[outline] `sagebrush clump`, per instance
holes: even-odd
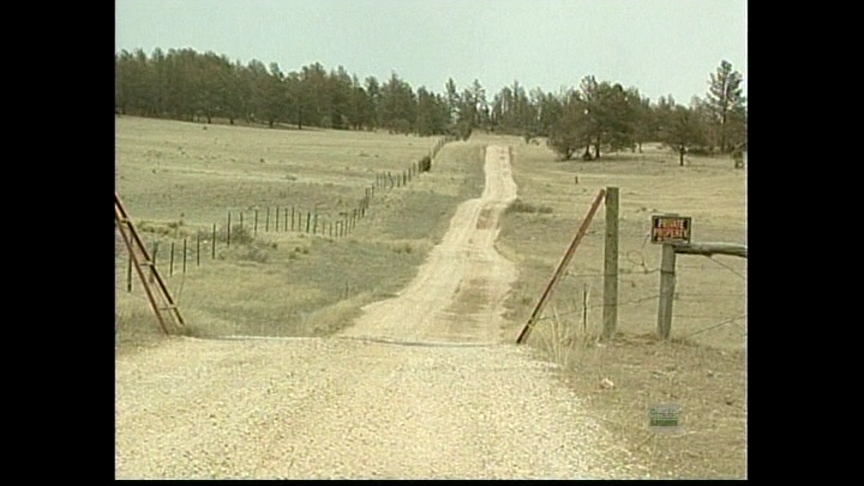
[[[525,202],[518,198],[509,204],[505,212],[508,213],[541,213],[548,214],[553,212],[552,208],[548,206],[536,206]]]

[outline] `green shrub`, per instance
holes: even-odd
[[[518,198],[510,203],[505,211],[507,213],[541,213],[548,214],[553,212],[552,208],[548,206],[534,206],[533,204],[527,203]]]

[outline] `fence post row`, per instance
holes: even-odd
[[[391,189],[406,186],[414,177],[422,172],[420,162],[414,162],[394,178],[391,171],[376,173],[374,184],[364,189],[364,197],[350,214],[345,213],[341,220],[321,223],[322,235],[326,233],[331,237],[345,237],[360,219],[364,219],[374,197],[376,188],[384,187]],[[291,206],[290,227],[288,223],[288,207],[283,208],[283,231],[302,231],[302,212],[298,214],[295,206]],[[306,213],[306,233],[318,234],[318,215],[316,211],[313,220],[311,211]],[[217,224],[213,222],[211,230],[211,259],[216,259]],[[226,247],[230,248],[232,228],[232,210],[227,212],[226,239]],[[195,254],[196,268],[201,266],[201,234],[197,233],[196,238]],[[434,158],[447,141],[446,137],[438,140],[430,154],[430,159]],[[188,240],[184,237],[182,271],[186,272],[188,253]],[[169,258],[169,275],[173,276],[174,253],[174,242],[172,242]],[[131,273],[132,261],[130,257],[127,267],[127,290],[131,293]],[[270,215],[271,209],[268,205],[266,209],[265,224],[265,232],[269,232]],[[280,209],[277,205],[275,212],[274,231],[278,232]],[[254,209],[253,234],[257,236],[258,209]],[[155,267],[158,248],[158,241],[153,243],[152,263]],[[239,210],[239,227],[245,229],[244,210]],[[153,276],[151,271],[151,282]]]

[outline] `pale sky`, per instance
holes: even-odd
[[[659,96],[671,94],[679,104],[688,104],[692,96],[705,97],[710,76],[724,59],[743,75],[745,95],[747,79],[746,0],[115,0],[115,51],[141,48],[150,56],[155,48],[170,49],[191,48],[201,53],[211,51],[246,64],[254,58],[268,66],[275,61],[283,72],[299,71],[304,66],[319,61],[328,72],[341,66],[362,81],[371,74],[383,83],[395,72],[416,90],[421,86],[440,94],[451,76],[460,92],[479,78],[491,103],[493,96],[516,79],[527,91],[538,86],[545,92],[557,92],[562,87],[577,87],[582,77],[593,74],[598,80],[636,87],[655,102]]]

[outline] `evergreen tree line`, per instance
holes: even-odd
[[[282,124],[356,130],[387,129],[390,133],[453,136],[466,140],[475,129],[524,136],[527,142],[540,136],[567,161],[577,155],[590,160],[610,151],[640,150],[643,142],[662,142],[680,152],[682,164],[684,153],[730,153],[746,142],[746,99],[742,94],[740,74],[725,60],[710,77],[705,98],[693,97],[688,106],[680,105],[670,96],[661,96],[655,103],[640,94],[638,89],[585,76],[577,88],[562,89],[557,93],[545,93],[539,88],[528,91],[516,81],[489,99],[479,79],[460,92],[451,77],[440,94],[419,86],[416,90],[394,72],[385,83],[370,75],[362,81],[341,66],[328,72],[319,62],[285,74],[275,62],[267,66],[257,59],[245,64],[211,52],[201,54],[191,49],[170,50],[166,53],[157,47],[150,57],[140,49],[115,53],[115,104],[117,113],[151,117],[211,122],[215,118],[273,125]]]

